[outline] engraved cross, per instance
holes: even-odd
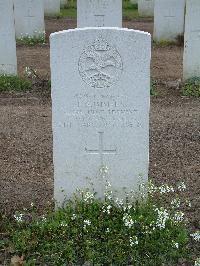
[[[104,142],[103,140],[104,136],[104,132],[98,132],[99,134],[99,148],[97,149],[93,149],[95,150],[85,148],[85,151],[89,154],[99,154],[100,156],[101,167],[103,167],[104,166],[103,157],[105,154],[115,154],[117,153],[117,149],[104,149]]]

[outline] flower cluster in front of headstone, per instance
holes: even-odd
[[[28,210],[21,212],[17,212],[14,217],[14,228],[12,231],[11,244],[17,252],[23,255],[27,263],[41,263],[53,265],[82,265],[86,262],[91,264],[112,265],[137,265],[138,260],[143,265],[160,265],[166,263],[172,265],[187,254],[188,250],[188,244],[191,239],[195,243],[199,241],[199,232],[189,233],[186,226],[187,220],[181,208],[183,204],[180,193],[185,193],[186,186],[182,183],[174,187],[167,185],[156,186],[151,182],[147,185],[141,185],[140,196],[133,191],[129,192],[125,192],[126,197],[120,198],[115,196],[115,192],[105,174],[105,188],[104,199],[98,199],[98,195],[92,190],[79,190],[71,199],[66,202],[64,207],[39,216],[32,211]],[[164,200],[162,203],[160,199],[170,193],[171,203],[166,206]],[[159,200],[154,196],[159,194]]]
[[[17,38],[17,43],[21,45],[27,45],[32,46],[38,44],[45,44],[45,39],[46,33],[44,31],[38,32],[40,31],[35,31],[33,35],[31,37],[28,33],[26,34],[21,35],[21,37],[19,38]]]

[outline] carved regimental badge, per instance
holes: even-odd
[[[108,88],[120,78],[123,68],[122,60],[120,55],[116,49],[108,44],[108,42],[100,37],[92,43],[92,44],[85,48],[80,57],[79,62],[79,72],[84,82],[85,82],[89,85],[94,88]]]

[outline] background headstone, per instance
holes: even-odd
[[[44,14],[47,16],[55,16],[60,14],[60,4],[61,4],[60,0],[44,0]]]
[[[140,16],[145,17],[153,17],[154,15],[154,0],[138,0],[138,12]]]
[[[130,0],[131,4],[137,4],[138,2],[138,0]]]
[[[99,197],[103,197],[103,182],[101,172],[102,167],[109,167],[109,180],[114,190],[118,190],[118,196],[122,196],[123,187],[130,189],[137,189],[142,177],[145,182],[148,177],[149,131],[150,74],[150,64],[151,42],[150,34],[138,31],[123,29],[89,28],[64,31],[59,33],[52,34],[50,38],[51,54],[52,105],[53,109],[53,128],[54,178],[55,200],[62,203],[65,195],[69,198],[77,189],[88,187],[87,177],[91,178]]]
[[[13,1],[11,0],[0,0],[0,74],[15,75],[17,74],[17,65],[16,48],[15,33],[14,22]]]
[[[69,0],[60,0],[60,4],[61,8],[63,8],[67,5],[68,1]]]
[[[196,77],[200,77],[200,1],[198,0],[187,0],[186,5],[185,29],[184,43],[184,47],[183,68],[183,76],[184,80],[189,78]]]
[[[44,5],[43,1],[39,0],[14,0],[14,5],[15,23],[16,37],[19,38],[28,36],[33,37],[39,37],[44,36],[45,29],[44,18]]]
[[[178,36],[179,36],[183,35],[184,31],[185,6],[185,0],[155,0],[154,15],[154,40],[157,41],[176,41]]]
[[[122,0],[77,0],[77,27],[122,27]]]

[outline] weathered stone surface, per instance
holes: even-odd
[[[193,77],[200,77],[200,1],[198,0],[187,0],[186,5],[185,29],[185,34],[184,38],[185,40],[184,47],[183,68],[183,76],[184,80]]]
[[[59,14],[60,12],[60,0],[44,0],[44,14],[47,16],[55,16]]]
[[[138,0],[138,11],[140,16],[147,17],[153,17],[154,15],[154,0]]]
[[[15,34],[14,23],[13,0],[0,0],[0,53],[0,74],[16,75],[17,73],[17,67],[16,48]]]
[[[185,7],[185,0],[155,0],[154,17],[154,40],[157,41],[176,41],[178,36],[183,35],[184,31],[184,27]]]
[[[44,16],[44,5],[43,1],[39,0],[14,0],[14,5],[15,25],[16,37],[19,38],[28,36],[33,37],[38,37],[43,36],[45,31]]]
[[[51,48],[51,70],[52,90],[54,154],[54,179],[55,199],[59,202],[63,202],[65,195],[68,199],[76,190],[88,187],[87,177],[91,179],[98,196],[103,197],[104,185],[105,181],[100,170],[108,168],[108,178],[114,190],[118,191],[118,197],[122,196],[124,187],[129,190],[138,188],[138,184],[141,183],[141,176],[146,182],[148,174],[149,130],[150,71],[150,63],[151,41],[150,34],[138,31],[116,28],[87,28],[64,31],[52,34],[50,38]]]
[[[77,0],[77,25],[79,28],[84,27],[122,27],[122,0]]]

